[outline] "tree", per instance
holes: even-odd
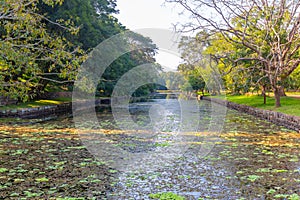
[[[179,48],[181,51],[181,56],[185,63],[178,65],[178,69],[185,77],[189,84],[185,84],[184,88],[191,88],[195,90],[201,90],[203,93],[205,89],[209,90],[211,94],[215,95],[216,94],[220,94],[223,88],[220,82],[221,77],[218,69],[211,67],[216,63],[206,55],[204,53],[207,47],[207,43],[203,42],[197,37],[188,37],[184,36],[181,40],[179,44]]]
[[[80,27],[78,34],[74,35],[67,32],[63,29],[60,29],[52,24],[49,24],[49,28],[56,32],[60,31],[68,40],[75,44],[79,46],[86,51],[90,51],[100,43],[104,40],[108,38],[125,30],[125,27],[120,24],[117,19],[112,15],[117,13],[115,1],[111,0],[65,0],[61,5],[57,5],[53,7],[46,4],[39,4],[40,12],[46,13],[47,17],[53,21],[61,20],[68,21],[71,19],[75,26]]]
[[[1,38],[0,43],[0,90],[1,94],[25,101],[35,97],[43,85],[42,81],[53,81],[59,83],[67,83],[75,78],[77,68],[84,58],[83,51],[79,48],[73,45],[62,36],[53,32],[50,33],[45,24],[51,24],[62,29],[67,32],[74,35],[78,32],[78,28],[74,27],[69,21],[52,21],[39,12],[37,5],[40,1],[36,0],[29,1],[25,0],[5,0],[0,3],[0,34]],[[41,2],[50,6],[61,5],[63,0],[43,0]],[[52,79],[47,76],[56,74],[57,79]]]
[[[116,4],[114,0],[67,0],[60,6],[56,6],[53,8],[44,4],[39,5],[43,12],[47,13],[47,17],[54,21],[59,19],[63,19],[66,21],[71,18],[74,25],[80,27],[79,31],[77,35],[72,35],[62,29],[58,29],[51,24],[49,24],[49,28],[55,32],[59,31],[63,35],[73,43],[79,46],[86,51],[89,52],[106,39],[127,30],[113,15],[119,12],[116,9]],[[156,47],[149,38],[144,37],[138,34],[132,33],[130,38],[127,38],[123,40],[130,39],[125,42],[133,46],[139,43],[152,48],[145,49],[124,54],[117,59],[107,68],[102,76],[96,91],[96,96],[110,96],[117,82],[121,76],[137,65],[155,61],[154,56]],[[151,92],[154,86],[148,85],[141,88],[132,95],[137,96]]]
[[[101,80],[98,86],[97,91],[102,91],[97,95],[102,96],[110,96],[116,84],[121,77],[130,70],[139,65],[147,63],[155,63],[155,59],[154,57],[156,53],[157,48],[151,39],[134,32],[127,32],[129,36],[124,38],[124,46],[129,46],[133,49],[137,49],[126,53],[118,58],[106,69],[101,78]],[[152,84],[148,84],[140,88],[135,92],[134,91],[133,96],[144,96],[153,91],[157,86]],[[158,64],[152,64],[159,70],[161,70],[161,66]],[[147,74],[144,75],[147,76]]]
[[[49,20],[54,21],[60,21],[62,20],[66,22],[72,23],[74,26],[79,27],[78,34],[71,34],[62,27],[58,27],[54,24],[50,23],[46,23],[48,31],[54,34],[58,34],[66,38],[75,45],[80,47],[87,53],[91,51],[99,44],[110,37],[119,33],[125,30],[125,27],[121,25],[115,17],[113,17],[113,14],[117,13],[115,1],[111,0],[66,0],[60,5],[51,6],[43,3],[39,3],[38,6],[40,12],[45,14]],[[103,88],[111,90],[114,84],[111,82],[114,78],[113,72],[110,78],[108,75],[107,80],[104,80],[102,84]],[[44,80],[44,85],[47,85],[47,87],[56,87],[57,84],[54,82],[45,82]],[[49,75],[48,78],[54,79],[58,78],[54,75]],[[74,83],[70,83],[68,88],[72,88],[73,84]],[[120,70],[123,65],[119,65]]]
[[[163,72],[162,75],[166,83],[166,88],[169,90],[179,90],[186,81],[184,80],[183,75],[178,72],[169,71],[167,72]]]
[[[291,75],[288,79],[286,85],[287,83],[287,88],[293,90],[299,90],[300,88],[300,65]]]
[[[203,72],[200,70],[201,68],[196,66],[192,67],[185,67],[189,64],[183,63],[178,66],[178,69],[181,74],[183,74],[185,81],[182,81],[181,85],[180,86],[181,90],[186,91],[201,91],[204,96],[204,91],[206,87],[206,84],[204,78],[201,76],[203,76]]]
[[[245,56],[251,57],[256,55],[251,55],[252,52],[250,51],[242,45],[238,44],[233,44],[229,42],[220,34],[214,34],[214,36],[210,38],[207,47],[202,53],[208,55],[218,63],[218,68],[221,73],[222,77],[227,89],[233,94],[244,94],[248,92],[256,91],[260,88],[264,97],[264,103],[266,103],[266,91],[270,86],[268,78],[264,76],[264,73],[258,63],[253,60],[244,60],[237,62],[234,61]],[[207,41],[207,34],[198,34],[197,36],[200,41]]]
[[[300,64],[300,56],[299,52],[300,44],[300,14],[300,1],[286,0],[258,0],[238,1],[230,0],[226,1],[222,0],[210,0],[212,1],[200,0],[195,1],[189,0],[167,0],[165,1],[179,4],[185,8],[192,16],[196,23],[191,23],[187,26],[184,26],[185,30],[207,31],[210,36],[219,33],[230,43],[243,46],[250,53],[235,60],[237,62],[246,60],[255,61],[257,69],[262,72],[262,77],[268,78],[271,87],[274,93],[275,99],[275,107],[281,106],[280,99],[280,93],[283,83],[289,76]]]

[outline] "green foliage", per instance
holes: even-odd
[[[182,54],[183,58],[193,65],[204,58],[203,54],[207,54],[219,64],[217,70],[222,71],[222,78],[225,79],[227,88],[235,94],[245,93],[250,91],[257,90],[261,87],[265,90],[270,89],[274,92],[276,108],[281,106],[280,99],[283,87],[288,86],[295,88],[299,88],[299,83],[294,83],[295,78],[290,75],[300,65],[300,46],[298,45],[300,41],[298,7],[298,2],[288,1],[264,1],[254,0],[251,5],[243,1],[236,1],[229,3],[226,1],[218,1],[213,4],[181,0],[170,0],[166,1],[176,3],[184,7],[192,16],[198,20],[199,24],[195,25],[190,24],[182,27],[188,27],[192,26],[191,30],[199,30],[198,34],[192,42],[194,46],[185,41],[179,47],[184,50]],[[208,16],[202,11],[208,9],[214,14]],[[297,73],[293,74],[298,77]]]
[[[288,199],[291,200],[300,200],[300,196],[297,194],[293,194],[291,195],[290,195]]]
[[[111,0],[67,0],[60,6],[54,6],[54,8],[44,4],[40,4],[39,7],[43,12],[47,13],[47,17],[54,21],[63,19],[65,21],[71,21],[76,26],[80,27],[78,34],[74,35],[67,32],[62,28],[56,27],[51,24],[47,27],[54,32],[58,32],[70,41],[88,52],[89,52],[106,39],[125,30],[125,28],[118,22],[116,18],[111,15],[117,13],[115,1]],[[116,63],[113,71],[108,69],[103,77],[104,81],[99,86],[96,95],[101,96],[109,96],[115,84],[116,77],[120,77],[120,73],[124,72],[125,64],[124,59],[119,59],[123,61]]]
[[[25,196],[29,198],[38,197],[42,195],[42,193],[35,193],[28,191],[24,191],[24,194],[27,195]]]
[[[287,89],[298,90],[300,89],[300,67],[299,65],[297,69],[296,67],[296,69],[288,78],[285,84]]]
[[[148,196],[152,199],[167,200],[184,200],[185,198],[176,194],[171,192],[166,192],[168,193],[161,193],[151,194]]]
[[[8,171],[8,169],[6,168],[0,168],[0,173],[2,173]]]
[[[266,193],[269,194],[274,194],[276,191],[277,190],[271,189]]]
[[[56,27],[62,27],[64,31],[74,34],[78,33],[78,29],[70,23],[65,21],[54,22],[47,19],[38,9],[37,4],[40,2],[50,7],[62,5],[62,0],[42,0],[44,1],[34,0],[29,2],[25,0],[8,0],[1,3],[0,20],[0,68],[1,72],[0,77],[0,90],[1,94],[25,101],[29,100],[38,94],[44,87],[46,82],[53,80],[50,75],[55,74],[56,78],[54,81],[61,82],[72,80],[76,74],[76,70],[80,62],[84,59],[83,52],[81,49],[73,45],[62,36],[46,28],[46,24],[51,24]]]
[[[205,88],[205,82],[201,75],[196,73],[195,74],[195,70],[193,74],[192,72],[188,77],[188,83],[191,85],[192,89],[197,91],[198,90],[202,90],[202,92]]]
[[[48,178],[44,177],[40,178],[36,178],[35,180],[38,182],[48,182],[50,180]]]
[[[83,49],[89,52],[90,51],[106,39],[111,37],[126,30],[113,15],[117,13],[115,1],[111,0],[67,0],[60,6],[55,6],[53,10],[48,6],[42,5],[40,6],[43,11],[46,12],[48,17],[52,20],[63,19],[66,21],[70,18],[75,25],[80,27],[79,33],[76,36],[66,32],[62,29],[57,30],[73,43],[79,46]],[[130,44],[134,50],[135,45],[148,45],[148,49],[132,51],[121,56],[117,59],[107,68],[102,76],[97,88],[96,95],[99,96],[110,96],[115,85],[123,74],[140,64],[154,61],[154,52],[156,47],[149,38],[147,38],[132,32],[130,37],[127,41],[124,38],[124,45]],[[155,87],[152,85],[147,85],[138,89],[132,96],[137,96],[146,95],[151,92]],[[57,31],[50,23],[49,28]]]
[[[267,77],[264,77],[264,73],[260,70],[261,66],[257,64],[254,60],[247,59],[235,62],[241,58],[248,57],[250,58],[255,56],[252,51],[246,48],[242,45],[230,42],[220,34],[215,34],[211,39],[211,43],[203,53],[207,55],[211,55],[213,59],[218,60],[218,70],[222,72],[222,76],[226,89],[230,91],[232,95],[233,94],[244,94],[248,92],[258,90],[262,86],[269,86],[269,83]]]
[[[236,102],[234,103],[242,104],[259,108],[269,110],[271,110],[297,116],[300,116],[300,99],[295,98],[291,97],[282,97],[282,100],[283,106],[279,108],[274,107],[274,105],[275,101],[273,97],[267,97],[267,103],[265,106],[263,103],[263,98],[262,96],[254,95],[238,95],[232,96],[234,95],[229,95],[225,98],[229,101]]]
[[[252,182],[256,181],[257,179],[261,178],[261,176],[255,175],[248,175],[247,180],[251,181]]]
[[[72,99],[70,98],[59,98],[49,100],[51,99],[34,100],[18,104],[19,105],[11,105],[3,107],[0,107],[0,110],[11,110],[16,109],[29,108],[33,108],[43,106],[56,105],[61,104],[67,102],[71,102]]]
[[[164,79],[166,82],[166,86],[168,90],[179,90],[186,81],[182,75],[183,74],[177,73],[179,72],[175,72],[169,71],[171,72],[164,72],[162,75]]]
[[[209,91],[212,95],[220,94],[222,85],[222,77],[220,77],[219,71],[216,67],[214,61],[204,54],[206,45],[204,41],[201,41],[200,35],[198,33],[197,37],[183,37],[180,42],[179,47],[182,51],[182,55],[181,55],[185,62],[179,65],[178,69],[184,76],[187,82],[182,85],[181,89],[186,91],[193,90],[200,90],[203,94],[205,90]]]
[[[97,87],[97,96],[110,96],[116,84],[123,75],[139,65],[147,63],[155,63],[155,58],[154,58],[157,48],[155,44],[153,44],[152,40],[141,35],[133,32],[126,32],[129,34],[122,38],[122,35],[119,35],[122,40],[119,45],[121,44],[125,46],[130,49],[138,49],[126,53],[113,61],[105,70]],[[135,91],[134,90],[132,96],[144,96],[152,92],[157,88],[157,84],[147,84],[140,87]],[[135,75],[131,75],[140,80],[150,75],[142,70],[132,72],[137,74]],[[161,70],[161,66],[158,64],[152,64],[152,67],[156,68],[158,71]],[[131,87],[132,85],[131,83],[127,83],[131,85],[125,85],[122,87]],[[154,80],[150,80],[150,79],[146,81],[152,82],[150,81],[157,82]]]
[[[15,99],[26,101],[38,97],[50,87],[57,87],[57,85],[63,85],[71,89],[74,81],[76,79],[78,66],[86,59],[86,52],[90,51],[100,43],[106,39],[116,34],[126,30],[113,15],[117,13],[115,0],[90,0],[86,1],[80,0],[35,0],[28,2],[25,0],[18,0],[16,1],[8,0],[1,3],[0,32],[1,39],[0,44],[0,92],[5,95]],[[109,96],[117,80],[125,73],[134,67],[142,63],[154,61],[155,47],[151,40],[140,35],[133,33],[131,38],[138,42],[131,45],[146,44],[153,45],[147,49],[131,52],[123,56],[117,60],[105,71],[98,89],[100,95]],[[146,94],[155,88],[152,84],[139,89],[136,93]]]
[[[54,6],[54,7],[44,4],[40,4],[39,7],[42,12],[47,13],[47,17],[53,21],[59,21],[63,20],[72,23],[76,26],[80,27],[78,34],[74,35],[67,32],[60,28],[57,31],[57,27],[49,24],[49,28],[54,30],[55,32],[59,31],[67,38],[73,43],[80,46],[85,50],[90,50],[95,47],[101,42],[106,39],[126,29],[122,25],[118,23],[118,20],[114,17],[112,15],[117,13],[115,0],[66,0],[59,6]]]

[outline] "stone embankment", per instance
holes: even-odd
[[[41,107],[31,108],[24,108],[4,110],[0,111],[0,118],[22,118],[26,119],[31,118],[47,118],[50,116],[57,116],[67,114],[71,114],[73,109],[80,110],[86,110],[87,108],[94,107],[101,108],[106,107],[110,107],[111,101],[111,99],[107,97],[97,97],[94,102],[90,100],[85,100],[74,102],[68,102],[56,105],[40,106]],[[114,99],[114,103],[118,103],[129,100],[125,97],[119,97]],[[131,98],[130,101],[133,102],[137,102],[144,101],[147,99],[137,97],[135,98]]]
[[[57,105],[53,105],[43,106],[32,108],[24,108],[14,109],[4,110],[0,111],[0,118],[21,118],[25,119],[36,118],[46,118],[50,116],[57,116],[67,114],[71,114],[72,112],[72,102],[66,102]],[[74,106],[84,109],[85,107],[96,106],[102,106],[109,105],[110,103],[110,99],[106,98],[99,98],[95,100],[95,104],[92,104],[92,102],[86,100],[81,102],[77,102]]]
[[[16,109],[4,110],[0,111],[0,118],[22,118],[26,119],[35,118],[46,118],[53,115],[61,115],[70,113],[72,109],[72,103],[61,103],[63,104],[56,105],[42,106],[34,108],[26,108]]]
[[[207,97],[203,97],[203,100],[206,100],[211,101],[218,104],[226,106],[231,109],[237,110],[237,111],[249,114],[259,118],[267,120],[275,124],[280,125],[293,130],[300,132],[300,117],[288,115],[283,113],[273,111],[265,110],[235,103],[220,99]]]

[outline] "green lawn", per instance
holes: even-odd
[[[247,95],[231,96],[229,95],[225,98],[229,101],[250,106],[268,110],[271,110],[291,115],[300,116],[300,99],[295,98],[291,97],[282,97],[281,99],[281,103],[282,107],[278,108],[275,108],[275,99],[272,97],[267,97],[267,103],[265,106],[263,103],[263,98],[262,96],[252,95]],[[216,97],[219,98],[223,98],[221,97]]]
[[[56,105],[61,104],[67,102],[69,102],[73,99],[71,98],[59,98],[55,99],[47,100],[49,99],[41,100],[37,100],[24,103],[19,103],[18,105],[14,105],[4,106],[0,107],[0,110],[7,110],[16,109],[27,108],[31,108],[43,106],[52,105]]]

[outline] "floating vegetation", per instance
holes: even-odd
[[[179,145],[189,145],[186,151],[176,157],[167,165],[153,169],[151,165],[145,167],[145,172],[131,170],[123,172],[111,166],[110,159],[97,160],[88,150],[86,145],[81,142],[71,118],[67,118],[39,123],[26,124],[22,123],[11,124],[6,121],[0,121],[0,152],[1,156],[0,165],[0,199],[60,199],[64,200],[95,199],[224,199],[284,199],[299,200],[300,168],[300,134],[252,117],[229,110],[224,129],[219,138],[207,141],[203,139],[210,134],[206,132],[182,135],[186,137],[194,136],[196,139],[187,143],[176,143],[172,141],[173,135],[169,132],[172,127],[167,127],[159,140],[153,141],[146,137],[135,137],[131,132],[115,129],[116,124],[107,112],[100,124],[102,134],[107,142],[116,148],[120,148],[135,155],[145,155],[149,152],[154,152],[158,149],[162,150]],[[204,157],[200,153],[202,145],[211,144],[215,146],[210,153]],[[212,118],[208,109],[203,112],[203,130],[209,130],[204,125],[209,123]],[[147,122],[148,118],[140,116],[135,119]],[[167,116],[174,121],[175,116]]]
[[[152,199],[167,200],[184,200],[185,198],[174,193],[170,192],[165,192],[167,193],[159,193],[153,194],[149,194],[149,197]]]

